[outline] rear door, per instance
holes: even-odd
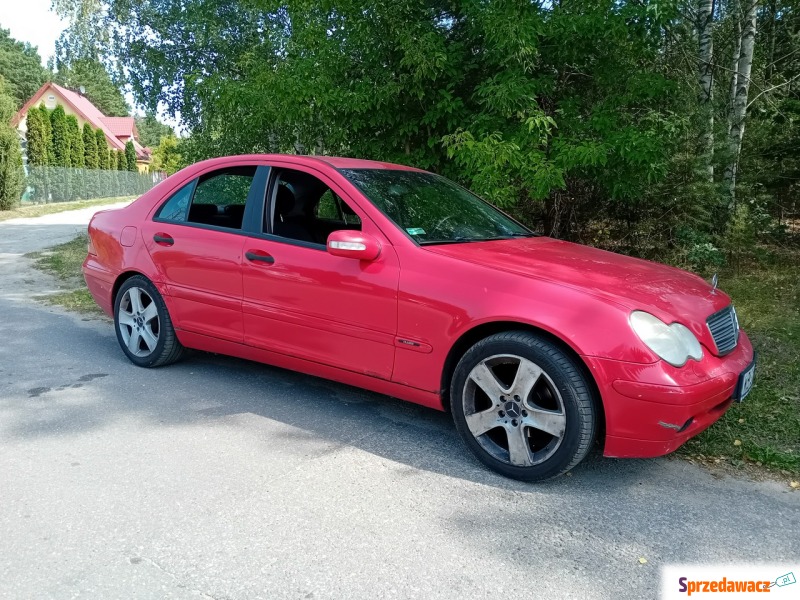
[[[256,172],[260,169],[255,165],[240,165],[211,171],[187,183],[164,202],[143,228],[145,244],[166,286],[174,312],[173,318],[181,329],[241,343],[243,337],[242,304],[243,288],[241,266],[242,251],[246,238],[241,231],[244,215],[250,196],[258,197]],[[262,188],[260,202],[264,202]]]

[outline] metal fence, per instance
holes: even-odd
[[[27,165],[26,170],[26,179],[27,187],[22,197],[22,203],[47,203],[122,196],[137,196],[143,194],[164,178],[162,173],[144,173],[125,171],[33,166]]]

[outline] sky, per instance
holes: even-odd
[[[55,52],[55,43],[61,33],[68,25],[68,21],[60,19],[51,9],[51,0],[0,0],[0,27],[10,30],[10,36],[19,41],[28,42],[37,47],[43,66],[47,66],[47,61]],[[169,125],[175,129],[179,129],[179,119],[173,119],[166,116],[160,109],[158,115],[159,120]],[[124,97],[131,107],[135,104],[132,95],[127,90]]]
[[[60,34],[67,25],[66,21],[61,20],[55,13],[50,10],[51,0],[1,0],[0,5],[0,27],[10,30],[11,36],[19,41],[28,42],[37,47],[42,60],[42,64],[46,65],[48,58],[55,53],[55,43]]]

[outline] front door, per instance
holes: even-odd
[[[383,379],[390,379],[394,363],[399,263],[393,248],[373,223],[346,201],[345,193],[319,173],[313,175],[302,170],[274,169],[264,221],[264,233],[247,238],[242,262],[244,337],[246,344]],[[327,236],[334,229],[362,229],[380,239],[382,246],[381,255],[370,263],[327,254],[325,243]]]

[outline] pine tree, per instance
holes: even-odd
[[[10,126],[9,122],[15,111],[15,101],[7,92],[7,87],[4,81],[0,76],[0,211],[12,208],[18,203],[24,187],[24,175],[22,157],[19,138],[14,128]]]
[[[117,168],[118,171],[127,171],[127,158],[124,151],[116,150]]]
[[[32,108],[28,113],[26,122],[27,124],[27,149],[28,163],[32,166],[46,166],[48,162],[47,152],[48,148],[48,143],[46,137],[47,132],[45,128],[42,115],[38,108]]]
[[[108,169],[108,146],[104,132],[100,129],[96,129],[94,133],[95,133],[98,151],[98,169]]]
[[[83,139],[77,118],[73,115],[66,116],[67,126],[70,142],[70,166],[77,168],[82,168],[85,164],[85,156]]]
[[[50,119],[52,128],[53,144],[53,165],[61,167],[69,167],[71,163],[70,156],[70,138],[68,132],[66,120],[66,115],[62,106],[58,104],[50,115]]]
[[[17,205],[24,188],[24,175],[22,157],[20,149],[19,139],[15,131],[4,122],[0,126],[0,210],[10,209]]]
[[[136,160],[136,155],[135,148],[132,142],[129,140],[125,146],[125,154],[127,161],[127,171],[137,171]]]
[[[83,127],[82,138],[83,136],[84,156],[85,158],[84,163],[86,168],[91,169],[98,169],[98,156],[97,139],[93,130],[89,124],[85,123]]]
[[[46,145],[45,162],[41,164],[48,166],[54,164],[54,156],[53,141],[52,128],[50,116],[50,112],[43,103],[38,108],[43,122],[45,145]]]

